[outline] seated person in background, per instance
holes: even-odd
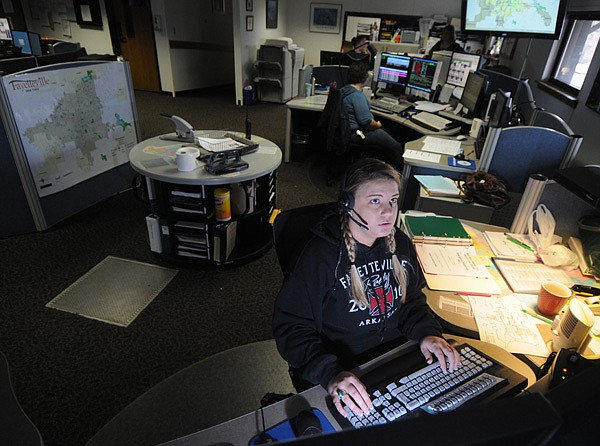
[[[441,39],[433,46],[427,56],[430,60],[434,51],[442,51],[463,52],[464,50],[455,40],[455,30],[453,25],[449,25],[442,29],[441,35]]]
[[[395,227],[401,175],[391,166],[380,160],[369,158],[358,161],[349,168],[341,187],[338,209],[325,214],[313,230],[314,234],[303,250],[294,269],[284,282],[276,300],[273,319],[273,329],[278,351],[290,365],[290,375],[298,392],[320,383],[332,397],[338,411],[346,417],[341,401],[357,414],[367,413],[373,406],[363,383],[349,370],[402,344],[408,338],[419,342],[421,351],[429,364],[437,357],[445,373],[447,360],[451,371],[460,365],[459,353],[441,337],[441,328],[428,306],[422,288],[426,285],[414,248],[409,238]]]
[[[373,145],[378,147],[378,152],[384,159],[392,164],[397,169],[401,172],[403,164],[403,146],[390,135],[382,126],[381,122],[375,120],[373,115],[370,110],[370,104],[362,92],[368,77],[368,67],[363,63],[359,62],[353,64],[349,67],[347,76],[348,84],[344,86],[341,90],[343,97],[343,105],[349,117],[349,125],[352,132],[350,142],[352,143]],[[364,136],[364,140],[360,136],[356,134],[356,130],[360,130]]]
[[[370,69],[372,69],[374,64],[374,57],[372,57],[371,52],[369,48],[368,36],[364,35],[360,35],[355,37],[351,41],[351,50],[345,53],[343,60],[343,65],[350,65],[355,62],[363,62],[367,64]]]

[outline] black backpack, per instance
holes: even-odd
[[[345,154],[347,150],[352,132],[350,128],[348,115],[343,106],[343,98],[358,91],[354,89],[348,93],[345,94],[339,89],[331,87],[328,94],[327,102],[318,122],[318,127],[324,131],[326,135],[326,151],[335,153],[337,156]]]

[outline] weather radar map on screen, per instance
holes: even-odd
[[[486,31],[499,34],[512,33],[545,34],[551,34],[555,32],[561,11],[561,0],[466,0],[466,12],[465,29],[475,31]]]

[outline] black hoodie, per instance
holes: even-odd
[[[276,299],[273,320],[273,331],[280,354],[306,381],[326,387],[331,379],[343,370],[348,370],[381,353],[382,347],[400,344],[406,338],[417,341],[428,335],[441,336],[441,328],[427,305],[422,289],[425,283],[412,243],[402,231],[396,230],[396,254],[408,273],[407,294],[405,303],[401,303],[401,289],[394,276],[391,255],[387,250],[385,239],[379,238],[370,248],[357,242],[356,251],[356,264],[359,274],[367,285],[367,296],[370,303],[369,308],[362,309],[349,298],[349,276],[350,264],[345,246],[341,240],[341,227],[337,213],[332,212],[327,214],[313,230],[314,235],[303,250],[294,269],[286,279]]]

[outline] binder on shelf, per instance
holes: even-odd
[[[231,222],[217,224],[213,228],[213,260],[220,263],[226,262],[235,246],[236,240],[237,221],[229,221]]]
[[[428,243],[447,244],[472,245],[472,240],[460,221],[456,218],[452,217],[432,216],[414,216],[406,215],[405,222],[408,234],[415,243]]]
[[[439,175],[414,175],[415,179],[420,183],[425,190],[430,196],[447,197],[460,197],[460,190],[457,186],[454,181],[449,178]]]
[[[170,229],[167,221],[163,219],[159,219],[160,231],[161,245],[162,249],[162,253],[168,254],[172,252],[172,249],[170,233]]]
[[[148,238],[151,251],[158,253],[162,253],[161,231],[158,217],[154,215],[146,215],[146,221],[148,233]]]

